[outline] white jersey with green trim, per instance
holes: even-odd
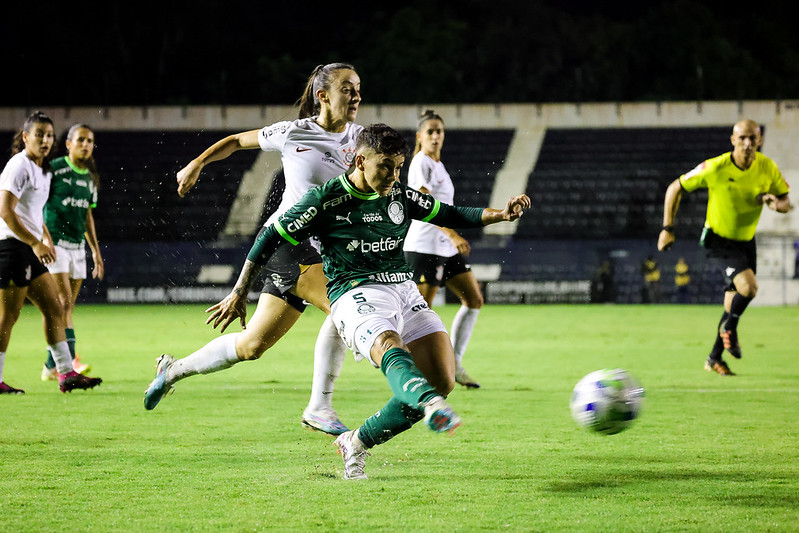
[[[19,200],[14,210],[22,223],[37,239],[42,239],[44,222],[43,209],[49,195],[51,179],[51,174],[46,172],[29,158],[24,150],[11,157],[0,175],[0,190],[7,190]],[[11,238],[20,239],[8,226],[2,218],[0,218],[0,239]]]
[[[311,189],[300,201],[280,216],[273,227],[284,239],[294,244],[314,234],[320,240],[324,272],[328,279],[328,295],[331,303],[347,291],[364,283],[393,284],[411,280],[413,275],[403,256],[403,243],[412,219],[450,223],[461,226],[480,226],[483,208],[460,208],[441,203],[433,197],[401,184],[397,182],[387,196],[383,197],[375,193],[367,194],[356,189],[346,176],[342,175],[322,186]]]
[[[356,139],[364,127],[354,123],[348,123],[342,133],[332,133],[325,130],[316,122],[317,116],[291,121],[283,121],[265,127],[259,131],[258,138],[261,149],[265,151],[280,151],[285,178],[285,190],[278,208],[267,221],[265,225],[273,223],[280,214],[298,202],[309,189],[322,184],[348,170],[354,161]]]

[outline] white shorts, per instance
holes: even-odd
[[[438,315],[430,309],[413,281],[407,281],[399,284],[371,284],[354,288],[338,298],[331,308],[331,315],[341,336],[353,352],[357,362],[367,358],[374,366],[378,367],[370,357],[370,352],[376,338],[385,331],[395,331],[406,344],[425,336],[437,332],[446,332],[446,328]]]
[[[74,249],[70,248],[68,249],[55,244],[56,256],[56,260],[46,266],[51,274],[67,273],[70,279],[85,279],[87,270],[86,252],[83,244],[78,248]]]

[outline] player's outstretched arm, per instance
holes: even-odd
[[[209,163],[225,159],[238,150],[258,148],[260,146],[258,140],[258,129],[231,135],[215,143],[177,173],[176,179],[177,183],[177,192],[182,198],[195,185],[204,166]]]
[[[516,220],[521,217],[524,212],[530,209],[532,204],[530,198],[524,194],[523,195],[511,197],[503,210],[500,210],[488,208],[484,209],[482,216],[482,220],[485,225],[506,221],[510,222]]]

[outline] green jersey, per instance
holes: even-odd
[[[66,155],[51,162],[52,176],[49,198],[44,209],[44,221],[56,245],[64,245],[58,243],[79,244],[84,241],[85,223],[88,210],[96,206],[97,198],[97,190],[91,175],[87,169],[78,169]]]
[[[392,284],[412,280],[413,272],[404,259],[403,244],[412,219],[420,220],[447,227],[481,227],[483,208],[457,207],[442,203],[433,197],[396,182],[389,195],[382,197],[376,193],[367,194],[357,190],[344,174],[320,186],[310,189],[302,199],[261,232],[248,256],[250,260],[260,264],[266,261],[282,242],[287,241],[295,245],[313,235],[320,240],[324,271],[328,281],[328,296],[331,303],[349,290],[365,283]]]

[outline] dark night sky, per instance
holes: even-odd
[[[783,99],[799,97],[799,35],[788,12],[777,2],[743,10],[731,6],[683,0],[639,2],[477,0],[414,0],[391,7],[359,8],[358,3],[302,2],[277,6],[273,2],[179,1],[111,3],[95,6],[70,2],[31,4],[18,2],[6,9],[0,31],[5,75],[3,106],[84,105],[285,104],[297,99],[307,76],[316,64],[337,61],[353,62],[362,77],[365,100],[376,103],[601,101]]]

